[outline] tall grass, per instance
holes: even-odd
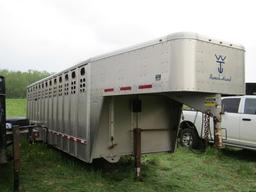
[[[134,162],[132,156],[124,157],[116,164],[110,164],[103,160],[98,160],[91,164],[87,164],[55,149],[39,143],[32,145],[22,142],[22,168],[21,175],[22,181],[21,185],[23,191],[105,191],[130,191],[158,191],[160,192],[171,191],[247,191],[254,190],[256,186],[255,182],[256,176],[256,158],[252,158],[248,159],[246,155],[238,151],[230,150],[219,150],[209,147],[204,154],[196,154],[184,148],[178,148],[175,154],[166,153],[143,155],[142,162],[142,174],[144,178],[144,182],[138,182],[134,180]],[[249,152],[251,156],[255,156],[256,152]]]

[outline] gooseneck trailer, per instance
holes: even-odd
[[[166,151],[175,152],[177,134],[183,103],[204,112],[209,112],[216,117],[215,128],[216,145],[221,148],[222,140],[220,126],[220,94],[233,95],[239,95],[244,94],[244,47],[204,37],[194,33],[176,33],[139,45],[89,59],[58,73],[27,86],[27,97],[28,101],[27,112],[30,123],[43,125],[48,128],[42,132],[42,138],[57,148],[86,162],[91,162],[97,158],[104,158],[110,162],[117,162],[122,155],[135,154],[137,175],[140,175],[140,154]]]

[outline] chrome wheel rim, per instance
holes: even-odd
[[[190,133],[184,133],[182,137],[182,142],[184,146],[189,147],[191,146],[193,141],[192,134]]]

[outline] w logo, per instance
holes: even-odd
[[[219,65],[218,70],[219,73],[223,73],[223,69],[224,71],[223,66],[225,63],[226,56],[219,55],[215,54],[216,60],[216,61]]]

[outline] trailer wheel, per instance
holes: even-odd
[[[194,148],[194,149],[198,148],[199,144],[199,139],[197,134],[195,130],[191,128],[185,128],[181,130],[180,135],[180,142],[181,146],[190,148]]]

